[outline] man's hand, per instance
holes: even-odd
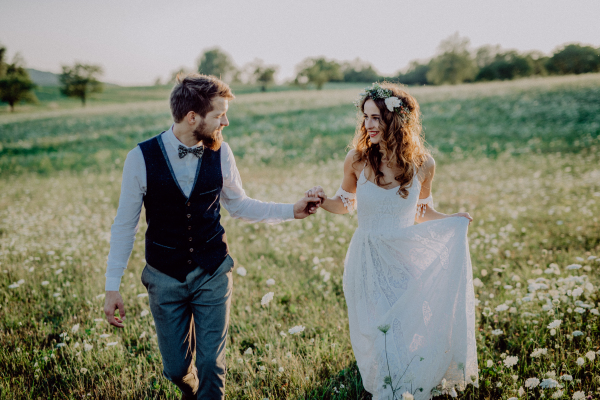
[[[104,311],[108,322],[115,327],[124,328],[123,320],[125,319],[125,310],[123,300],[119,292],[120,291],[106,291]],[[114,315],[117,308],[119,312],[120,319]]]
[[[310,215],[316,213],[321,203],[321,199],[318,197],[304,197],[304,198],[295,203],[293,207],[294,213],[294,217],[297,219],[301,219],[305,218]]]

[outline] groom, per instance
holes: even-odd
[[[251,222],[277,223],[294,219],[301,219],[316,212],[320,199],[306,197],[294,204],[266,203],[246,197],[232,151],[222,137],[222,129],[230,124],[227,117],[228,103],[235,98],[228,85],[213,76],[191,74],[179,79],[170,96],[170,105],[174,123],[170,129],[140,144],[128,154],[124,165],[122,187],[117,215],[111,230],[111,242],[107,265],[104,309],[108,322],[117,327],[122,327],[125,314],[124,302],[119,292],[120,282],[131,253],[143,203],[146,210],[145,258],[147,263],[140,278],[148,291],[150,308],[154,319],[159,348],[163,359],[163,374],[182,390],[182,399],[224,399],[225,349],[231,301],[233,259],[229,256],[226,234],[220,222],[220,203],[224,206],[232,217]],[[196,353],[195,366],[191,358]],[[114,316],[117,308],[120,316]]]

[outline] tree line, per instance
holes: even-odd
[[[319,90],[328,82],[371,82],[389,80],[409,85],[435,85],[512,79],[531,76],[561,75],[600,72],[600,48],[577,44],[567,44],[559,47],[551,56],[535,51],[521,53],[515,50],[505,50],[498,46],[487,45],[471,50],[469,39],[456,33],[440,43],[437,54],[427,61],[411,61],[406,69],[392,76],[382,76],[369,62],[358,59],[341,62],[323,57],[308,57],[296,66],[296,77],[290,82],[304,88],[312,84]],[[257,84],[263,92],[275,83],[275,77],[279,69],[278,65],[267,65],[259,58],[238,69],[231,57],[220,48],[212,48],[203,52],[197,61],[196,71],[203,74],[214,75],[230,83]],[[5,60],[6,48],[0,45],[0,101],[8,103],[11,110],[20,102],[37,102],[34,92],[35,86],[25,68],[23,59],[17,54],[10,63]],[[102,91],[103,85],[98,79],[103,73],[101,66],[78,63],[63,66],[59,77],[61,93],[65,96],[79,98],[84,106],[89,95]],[[192,72],[183,67],[172,73],[169,83],[174,82],[178,74]],[[163,84],[158,78],[154,84]]]

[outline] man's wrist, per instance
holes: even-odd
[[[119,291],[121,281],[121,277],[106,277],[105,290],[106,291]]]

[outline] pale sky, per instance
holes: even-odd
[[[157,77],[166,78],[179,67],[194,68],[202,50],[218,46],[229,54],[239,67],[257,58],[280,66],[278,81],[293,78],[297,64],[307,57],[324,56],[341,61],[358,57],[372,63],[379,72],[390,75],[407,66],[408,62],[415,59],[427,59],[434,55],[440,42],[455,32],[470,39],[473,47],[489,44],[500,44],[503,48],[524,51],[537,50],[550,54],[558,45],[574,42],[600,46],[600,0],[456,0],[452,1],[402,0],[195,0],[107,0],[97,1],[75,0],[0,0],[0,43],[7,47],[9,61],[17,51],[23,56],[28,67],[59,73],[61,64],[71,64],[77,61],[102,65],[105,73],[101,80],[124,85],[151,85]]]

